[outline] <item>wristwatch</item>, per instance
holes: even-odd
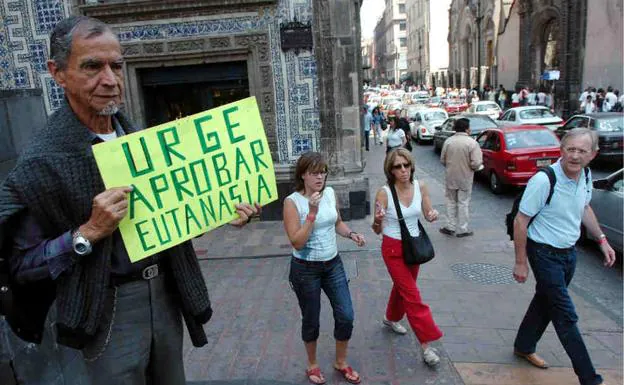
[[[72,244],[74,252],[79,255],[82,256],[90,254],[92,251],[92,246],[90,241],[77,229],[72,232]]]

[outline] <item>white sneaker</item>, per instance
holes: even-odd
[[[407,333],[407,329],[404,327],[398,322],[394,322],[387,320],[384,316],[383,323],[383,324],[391,328],[393,332],[403,335]]]
[[[440,360],[436,350],[432,347],[428,347],[423,353],[423,358],[425,363],[429,366],[434,366],[438,364],[439,364]]]

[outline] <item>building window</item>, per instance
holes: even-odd
[[[399,27],[400,31],[405,31],[406,29],[406,21],[400,21],[399,23]]]
[[[403,3],[401,3],[398,5],[399,9],[399,13],[403,14],[406,13],[406,5]]]
[[[407,38],[401,38],[399,39],[400,43],[400,47],[406,47],[407,45]]]

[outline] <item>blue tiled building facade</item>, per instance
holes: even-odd
[[[114,1],[100,1],[101,4],[90,5],[88,1],[64,0],[7,0],[0,3],[0,89],[42,88],[46,109],[50,113],[57,108],[63,97],[63,92],[48,74],[46,64],[49,52],[49,33],[57,22],[72,13],[81,13],[98,17],[114,25],[115,31],[123,45],[133,47],[138,43],[144,44],[174,41],[180,43],[198,38],[234,38],[238,36],[262,36],[266,41],[266,65],[273,71],[266,75],[271,84],[263,88],[262,95],[256,94],[265,112],[271,111],[275,121],[268,121],[267,131],[273,130],[273,151],[277,162],[288,163],[294,161],[302,152],[319,149],[319,123],[316,63],[313,52],[304,50],[296,54],[292,51],[281,51],[279,38],[280,24],[295,19],[305,22],[310,20],[312,12],[311,0],[280,0],[272,4],[266,1],[233,1],[229,10],[206,7],[204,16],[193,16],[169,18],[165,11],[155,20],[136,21],[122,20],[126,10],[134,8],[138,17],[145,3],[168,3],[164,1],[128,1],[125,9]],[[135,121],[141,122],[143,117],[135,113],[138,107],[130,112]],[[225,56],[229,54],[228,49],[221,49]],[[198,47],[197,52],[202,52],[207,47]],[[250,78],[263,73],[249,73]],[[270,4],[265,6],[257,6],[253,3]],[[144,52],[148,56],[159,52]],[[274,91],[268,95],[265,88]],[[239,12],[236,3],[242,5]],[[112,13],[109,8],[116,5]]]

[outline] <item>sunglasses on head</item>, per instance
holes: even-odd
[[[398,170],[402,168],[409,169],[411,168],[411,164],[407,163],[402,163],[394,165],[391,167],[395,170]]]

